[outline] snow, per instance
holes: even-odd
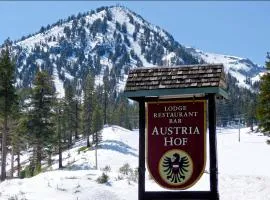
[[[120,79],[118,84],[117,85],[118,89],[118,93],[120,91],[124,91],[124,90],[128,76],[129,75],[124,74],[126,75],[123,75],[123,79],[122,80]]]
[[[220,62],[218,63],[223,63],[226,71],[228,72],[228,71],[232,65],[235,70],[239,70],[239,69],[243,70],[247,72],[250,69],[244,64],[237,61],[242,60],[242,58],[237,57],[233,56],[217,54],[213,53],[204,53],[203,52],[202,57],[206,62],[211,63],[215,63]]]
[[[39,67],[40,66],[44,63],[44,60],[42,59],[36,59],[36,63]]]
[[[263,72],[259,73],[259,74],[255,76],[251,79],[253,83],[261,80],[261,78],[265,73],[266,72]]]
[[[127,12],[123,9],[120,7],[115,7],[111,8],[111,10],[114,14],[115,20],[119,22],[121,24],[122,24],[129,21],[128,17],[127,16]]]
[[[57,68],[55,64],[53,64],[54,69],[53,70],[53,78],[56,90],[57,96],[59,98],[63,98],[65,96],[64,85],[62,81],[60,80],[57,72]]]
[[[163,62],[165,62],[165,66],[171,66],[172,65],[171,62],[174,57],[176,57],[176,54],[174,52],[170,52],[170,53],[166,55],[162,58]]]
[[[95,170],[94,150],[89,150],[79,153],[78,149],[86,144],[84,137],[77,141],[73,148],[63,153],[63,164],[67,167],[62,170],[57,169],[58,164],[57,157],[53,157],[54,163],[49,171],[40,174],[31,178],[7,180],[0,184],[0,199],[7,200],[13,198],[33,200],[39,199],[44,200],[60,199],[71,200],[77,199],[106,200],[138,200],[137,192],[138,188],[137,183],[122,175],[119,171],[120,167],[127,163],[134,169],[138,166],[138,130],[131,131],[117,126],[107,126],[102,131],[103,140],[98,150],[98,170]],[[266,200],[270,199],[270,174],[269,170],[270,162],[268,158],[270,151],[270,146],[266,144],[267,137],[259,133],[251,133],[247,127],[240,130],[240,143],[238,139],[239,130],[232,128],[219,128],[217,135],[219,170],[219,188],[221,200],[234,200],[238,199],[253,200]],[[208,159],[204,175],[190,190],[209,190],[209,159]],[[149,176],[147,171],[146,176],[146,190],[157,191],[165,191],[161,187],[156,184]],[[104,166],[110,166],[111,171],[106,172],[109,177],[108,183],[102,184],[97,184],[96,179],[102,174]]]
[[[232,70],[231,69],[230,74],[234,77],[236,77],[239,82],[238,81],[238,86],[245,87],[243,88],[251,89],[250,85],[249,85],[245,83],[246,77],[242,74],[236,71]]]
[[[251,90],[251,85],[245,82],[247,77],[251,78],[252,82],[260,80],[261,75],[257,75],[263,73],[264,73],[265,70],[264,70],[263,66],[255,64],[248,59],[229,55],[225,55],[213,53],[209,53],[201,51],[201,50],[190,47],[186,47],[193,55],[204,60],[206,62],[212,64],[218,64],[222,63],[224,65],[224,69],[226,73],[229,73],[238,80],[238,81],[237,85],[241,87],[246,88]]]

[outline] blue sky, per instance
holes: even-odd
[[[209,52],[233,55],[242,57],[246,57],[259,64],[264,64],[265,60],[266,52],[270,50],[270,2],[265,1],[261,2],[241,1],[237,2],[223,1],[219,2],[209,1],[188,2],[180,1],[81,1],[10,1],[0,1],[0,44],[9,36],[12,40],[18,39],[25,35],[37,32],[41,27],[80,12],[85,12],[102,6],[115,5],[119,4],[127,7],[140,15],[145,19],[151,23],[159,26],[167,31],[181,44],[194,47]]]

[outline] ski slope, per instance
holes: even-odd
[[[57,157],[54,157],[54,163],[49,171],[40,174],[31,178],[7,180],[0,184],[0,200],[18,199],[31,200],[134,200],[138,200],[137,191],[137,182],[119,172],[119,168],[127,162],[134,171],[138,166],[138,130],[130,131],[118,126],[110,126],[103,129],[102,133],[103,137],[103,141],[98,150],[98,170],[95,170],[94,150],[90,150],[78,153],[78,149],[86,144],[84,138],[77,142],[71,150],[63,152],[63,163],[66,168],[62,170],[57,170],[58,162]],[[242,128],[240,132],[240,143],[238,140],[238,129],[218,129],[217,135],[219,170],[219,191],[221,200],[270,200],[270,173],[269,169],[270,165],[270,145],[267,145],[266,140],[270,139],[260,133],[251,133],[248,128]],[[205,172],[199,182],[188,190],[209,190],[209,159],[207,162]],[[155,183],[147,172],[146,177],[146,190],[156,191],[160,191],[164,190]],[[97,184],[96,179],[103,173],[105,166],[110,166],[111,170],[106,172],[109,177],[109,181],[104,184]]]

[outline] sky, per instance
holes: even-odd
[[[0,1],[0,45],[8,37],[13,40],[19,39],[23,36],[34,33],[40,30],[41,26],[46,26],[55,22],[60,19],[64,19],[73,14],[83,13],[101,6],[121,5],[126,7],[140,15],[149,22],[162,28],[171,34],[175,40],[184,45],[193,47],[208,52],[232,55],[247,58],[258,64],[264,65],[266,57],[266,53],[270,51],[270,1],[240,1],[236,2],[230,1],[193,1],[189,2],[181,1]]]

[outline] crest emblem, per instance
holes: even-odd
[[[185,152],[181,150],[174,149],[169,151],[164,154],[160,160],[159,165],[159,172],[161,175],[162,179],[166,182],[170,184],[177,185],[181,185],[188,181],[191,176],[193,172],[193,163],[191,157]]]

